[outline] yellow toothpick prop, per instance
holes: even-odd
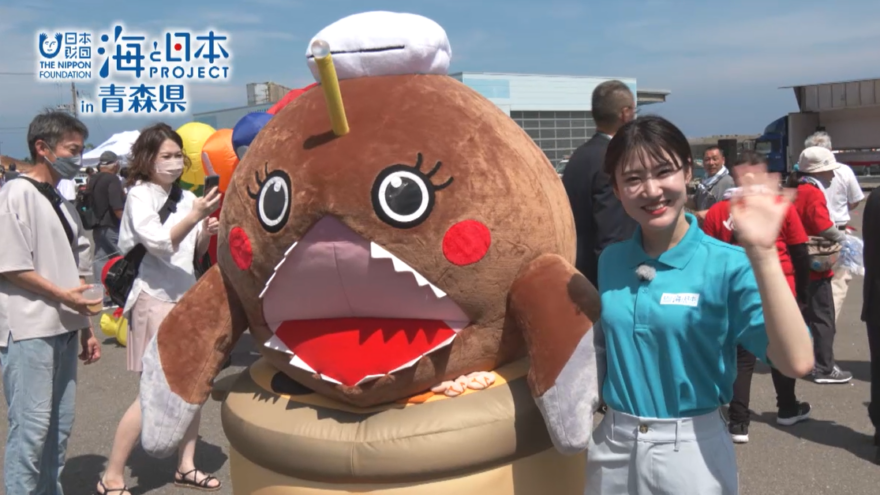
[[[323,40],[315,40],[311,46],[311,51],[317,65],[321,80],[321,85],[323,89],[329,112],[333,132],[338,136],[343,136],[349,132],[349,128],[346,117],[344,108],[338,79],[332,59],[329,44]]]

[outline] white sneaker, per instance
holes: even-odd
[[[744,424],[730,424],[728,427],[731,438],[734,443],[739,444],[744,444],[749,442],[748,426]]]

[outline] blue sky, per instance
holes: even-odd
[[[671,90],[668,102],[644,109],[670,118],[690,136],[761,132],[767,123],[797,107],[791,90],[778,87],[806,83],[880,77],[880,30],[875,29],[880,7],[876,0],[850,0],[836,4],[825,1],[616,0],[609,2],[557,0],[417,0],[402,1],[266,0],[152,0],[148,2],[15,0],[0,5],[0,72],[34,71],[37,31],[74,27],[107,33],[116,21],[157,36],[172,26],[202,31],[211,26],[231,33],[234,77],[228,85],[199,85],[193,95],[195,112],[246,105],[246,83],[270,81],[297,88],[313,81],[303,58],[307,42],[321,28],[346,15],[369,10],[386,10],[417,13],[432,18],[447,30],[453,53],[451,72],[476,71],[587,75],[637,78],[639,87]],[[20,158],[27,155],[25,126],[39,109],[70,101],[70,85],[36,83],[35,78],[0,75],[0,153]],[[154,122],[156,118],[105,118],[84,118],[92,133],[89,141],[97,145],[114,132],[139,128]],[[82,89],[96,92],[96,84],[87,82]],[[187,120],[165,119],[174,126]]]

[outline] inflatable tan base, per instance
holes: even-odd
[[[585,455],[563,456],[553,448],[543,421],[526,384],[527,362],[521,361],[496,370],[498,377],[492,387],[453,398],[430,393],[393,404],[367,409],[354,408],[307,390],[261,359],[237,378],[222,407],[222,424],[231,444],[231,473],[234,495],[323,495],[357,493],[381,495],[429,495],[442,494],[471,495],[579,495],[584,492]]]

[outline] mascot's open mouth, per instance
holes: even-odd
[[[292,355],[291,364],[309,372],[319,374],[323,380],[348,386],[355,386],[414,365],[425,355],[450,344],[459,332],[471,322],[454,301],[415,270],[380,246],[363,238],[334,217],[324,217],[314,225],[301,240],[290,247],[261,294],[264,318],[275,334],[266,346]]]

